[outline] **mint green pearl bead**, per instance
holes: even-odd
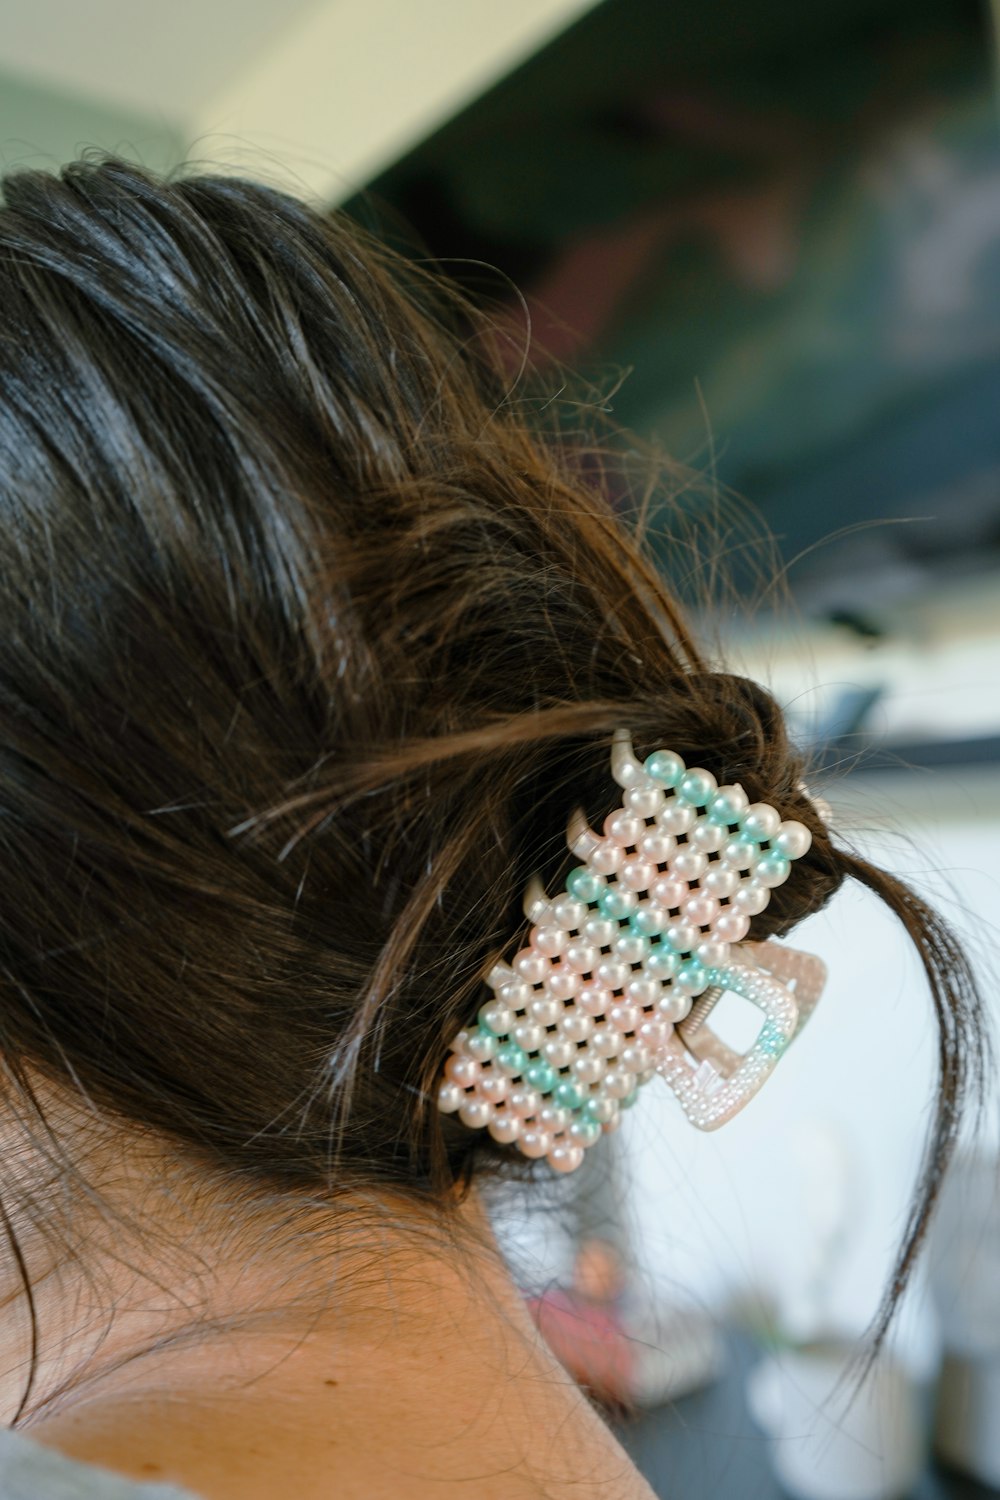
[[[650,777],[666,787],[675,787],[685,772],[684,762],[673,752],[661,750],[652,753],[644,763],[644,769]]]
[[[496,1061],[503,1070],[512,1076],[523,1075],[529,1064],[529,1056],[522,1048],[511,1040],[500,1047],[496,1055]]]
[[[757,863],[754,873],[756,878],[767,887],[777,886],[786,880],[790,871],[790,861],[786,856],[776,849],[771,849],[765,853]]]
[[[656,910],[652,910],[647,906],[641,906],[632,913],[629,920],[630,929],[638,936],[647,937],[654,937],[660,934],[667,919],[665,914]]]
[[[636,899],[633,893],[625,889],[612,888],[608,887],[600,895],[598,904],[602,915],[614,919],[620,919],[629,916],[634,908]]]
[[[579,1090],[571,1080],[565,1079],[557,1084],[553,1092],[553,1100],[560,1107],[577,1110],[583,1102]]]
[[[570,872],[566,881],[566,890],[575,899],[589,904],[596,901],[605,883],[597,875],[583,866],[579,866]]]
[[[528,1065],[523,1075],[528,1083],[540,1093],[547,1094],[551,1092],[556,1083],[558,1075],[552,1067],[539,1057]]]
[[[687,772],[681,779],[677,786],[677,795],[680,800],[694,807],[701,807],[706,805],[718,787],[715,778],[708,772],[700,770],[693,770]]]
[[[680,982],[693,991],[703,990],[708,987],[709,979],[709,970],[698,960],[692,958],[683,963],[678,970],[676,977]]]

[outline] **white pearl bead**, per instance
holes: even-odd
[[[730,909],[721,916],[715,926],[714,931],[715,936],[718,941],[729,943],[736,943],[742,941],[749,929],[749,919],[743,912]]]
[[[552,1034],[542,1044],[541,1051],[542,1055],[551,1066],[558,1069],[569,1066],[576,1053],[576,1048],[573,1042],[556,1034]]]
[[[606,1069],[605,1060],[593,1053],[592,1049],[588,1048],[579,1052],[571,1065],[571,1070],[578,1083],[585,1085],[599,1083],[605,1075]]]
[[[622,847],[614,841],[605,839],[601,841],[590,856],[588,863],[594,870],[603,875],[608,875],[617,872],[624,859],[624,855]]]
[[[608,945],[619,931],[618,924],[612,920],[601,917],[592,916],[585,923],[581,934],[589,944],[592,944],[599,948]]]
[[[546,1132],[532,1128],[522,1129],[518,1143],[519,1148],[524,1155],[530,1158],[537,1159],[547,1155],[551,1147],[551,1138]]]
[[[677,907],[685,900],[690,893],[687,883],[668,872],[656,879],[650,889],[650,896],[655,903],[668,911]]]
[[[725,814],[726,823],[738,823],[749,805],[749,799],[743,788],[738,783],[719,787],[716,794],[711,801],[710,807],[713,812],[720,812]]]
[[[716,898],[730,897],[740,884],[740,878],[738,872],[730,868],[717,864],[710,867],[702,878],[701,885],[706,892]]]
[[[623,1048],[620,1058],[621,1067],[631,1074],[637,1074],[649,1067],[651,1060],[648,1049],[640,1042],[632,1042]]]
[[[522,1049],[527,1052],[537,1051],[541,1046],[545,1036],[544,1028],[531,1021],[523,1021],[515,1024],[512,1033],[513,1038]]]
[[[608,1096],[619,1100],[626,1097],[631,1091],[635,1084],[634,1075],[622,1068],[612,1068],[607,1071],[604,1081],[604,1089]]]
[[[589,1050],[602,1059],[614,1057],[621,1043],[621,1035],[614,1026],[609,1023],[597,1023],[589,1043]]]
[[[622,989],[630,977],[631,971],[628,965],[606,957],[598,967],[595,977],[602,986],[611,990]]]
[[[555,1145],[548,1153],[548,1162],[557,1172],[568,1173],[577,1169],[582,1163],[584,1152],[580,1146],[566,1142]]]
[[[481,1064],[493,1058],[498,1048],[499,1044],[495,1036],[487,1032],[479,1031],[468,1036],[464,1050],[466,1054],[472,1057]]]
[[[515,1023],[515,1012],[498,1001],[490,1001],[483,1005],[478,1012],[478,1020],[498,1036],[507,1036]]]
[[[752,916],[761,913],[769,903],[769,889],[756,881],[750,881],[743,884],[737,892],[732,896],[732,906],[748,916]]]
[[[646,826],[643,817],[629,811],[619,810],[607,816],[603,825],[604,834],[624,847],[635,845],[645,831]]]
[[[567,895],[559,898],[553,903],[552,911],[554,919],[562,929],[568,932],[579,929],[581,924],[586,920],[589,909],[586,904]]]
[[[675,854],[671,863],[671,871],[677,878],[686,882],[699,880],[707,869],[708,863],[707,855],[690,845],[684,847]]]
[[[659,980],[637,973],[626,986],[625,995],[632,1006],[641,1008],[653,1005],[659,997],[661,985]]]
[[[532,946],[540,952],[549,957],[557,956],[569,941],[568,932],[554,926],[542,926],[534,929],[532,936]]]
[[[677,953],[690,953],[701,939],[701,935],[698,929],[688,922],[680,920],[671,922],[666,929],[665,934],[666,940]]]
[[[593,1032],[593,1019],[585,1012],[575,1007],[564,1013],[561,1027],[562,1033],[570,1042],[577,1043],[587,1041]]]
[[[492,1071],[484,1073],[478,1084],[478,1090],[482,1097],[494,1105],[505,1099],[508,1091],[508,1082],[504,1074]]]
[[[621,882],[629,889],[638,892],[646,891],[657,877],[658,873],[656,865],[638,856],[632,856],[627,859],[622,868],[620,875]]]
[[[554,1025],[560,1020],[564,1010],[562,1003],[553,997],[542,992],[529,1003],[528,1014],[531,1022],[543,1027]]]
[[[544,1104],[537,1114],[536,1121],[537,1128],[545,1131],[553,1136],[567,1127],[570,1121],[570,1112],[549,1104]]]
[[[656,1007],[657,1014],[665,1021],[672,1025],[676,1025],[685,1019],[691,1011],[692,1005],[691,997],[685,994],[676,985],[672,984],[665,988]]]
[[[669,1032],[669,1028],[666,1022],[661,1019],[646,1019],[639,1028],[638,1036],[649,1052],[654,1055],[660,1051],[667,1039]]]
[[[640,840],[638,847],[640,854],[658,865],[667,862],[676,848],[676,837],[652,826],[645,832]]]
[[[689,842],[706,854],[718,852],[725,841],[727,834],[725,828],[718,825],[701,820],[692,829],[689,835]]]
[[[438,1096],[438,1109],[444,1113],[453,1113],[457,1111],[465,1098],[464,1090],[456,1083],[448,1081],[442,1084],[439,1089]]]
[[[511,1144],[517,1141],[522,1129],[521,1122],[517,1116],[506,1113],[502,1115],[497,1114],[489,1123],[488,1130],[492,1138],[501,1144]]]
[[[560,964],[553,967],[547,981],[548,989],[551,995],[558,1000],[563,1001],[571,999],[577,991],[581,983],[579,973],[568,965]]]
[[[451,1054],[446,1061],[444,1068],[445,1078],[463,1088],[473,1087],[478,1081],[481,1073],[480,1064],[473,1058],[456,1054]]]
[[[710,925],[719,910],[719,903],[712,895],[699,892],[694,894],[685,901],[682,907],[682,914],[685,920],[698,927],[704,927]]]
[[[459,1108],[459,1117],[463,1124],[474,1129],[485,1128],[493,1118],[493,1110],[491,1104],[486,1101],[472,1098],[468,1098]]]
[[[620,1002],[613,1005],[609,1011],[607,1017],[609,1024],[622,1034],[635,1031],[642,1019],[641,1011],[638,1005]]]
[[[779,814],[774,807],[766,803],[759,802],[750,805],[742,821],[742,825],[746,835],[758,841],[771,840],[777,834],[781,821]]]
[[[697,820],[697,814],[694,808],[685,804],[674,801],[666,804],[656,815],[657,823],[661,830],[673,835],[686,834],[691,830]]]
[[[650,945],[648,939],[641,935],[633,933],[627,930],[623,930],[614,941],[613,947],[615,958],[624,964],[630,965],[642,962],[649,951]]]
[[[603,1126],[616,1118],[618,1113],[617,1101],[606,1095],[592,1100],[590,1104],[590,1112],[596,1121]]]
[[[698,944],[693,954],[706,968],[716,968],[725,963],[728,957],[728,944],[721,941],[707,940]]]
[[[510,1091],[506,1102],[508,1111],[523,1119],[532,1118],[541,1107],[541,1096],[537,1091],[526,1086],[521,1086]]]
[[[516,1010],[524,1008],[532,993],[532,986],[526,980],[519,978],[512,978],[501,983],[496,992],[498,1000],[507,1008]]]
[[[533,948],[525,948],[516,955],[513,961],[513,966],[516,972],[530,984],[541,983],[547,975],[551,966],[547,957]]]
[[[787,820],[780,824],[774,843],[781,853],[790,859],[800,858],[808,851],[812,843],[812,832],[803,824],[794,820]]]
[[[565,951],[565,960],[568,965],[581,974],[592,972],[601,959],[600,950],[598,946],[586,942],[574,941],[568,945]]]
[[[722,858],[732,868],[742,870],[751,868],[759,856],[759,848],[751,839],[741,836],[735,836],[727,840],[722,850]]]
[[[639,785],[628,788],[625,792],[623,800],[626,807],[642,819],[655,816],[664,803],[664,793],[658,786],[643,786]]]
[[[576,1007],[589,1016],[596,1017],[604,1015],[607,1009],[613,1002],[610,990],[598,985],[588,985],[581,989],[576,999]]]

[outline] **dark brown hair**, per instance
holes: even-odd
[[[606,769],[612,729],[627,724],[641,753],[667,745],[809,825],[815,841],[751,934],[783,933],[853,877],[887,901],[921,952],[940,1026],[940,1088],[921,1182],[877,1332],[907,1279],[950,1148],[978,1042],[978,1001],[964,958],[941,920],[899,882],[837,845],[798,786],[804,767],[767,692],[706,662],[639,536],[611,507],[599,470],[512,390],[495,326],[447,281],[386,249],[343,215],[320,213],[269,185],[218,175],[156,174],[103,154],[50,173],[8,173],[0,222],[0,879],[0,1052],[7,1109],[27,1120],[38,1079],[87,1099],[107,1120],[159,1134],[197,1162],[273,1194],[384,1186],[440,1206],[484,1162],[512,1155],[435,1111],[435,1081],[449,1038],[477,1009],[484,971],[523,926],[521,892],[535,870],[553,885],[566,871],[565,818],[577,801],[598,819],[614,800]]]

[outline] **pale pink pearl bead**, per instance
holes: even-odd
[[[749,918],[742,912],[730,909],[723,914],[715,925],[714,934],[718,941],[729,943],[736,943],[742,941],[749,929]]]
[[[720,910],[718,900],[705,892],[691,895],[684,903],[681,910],[685,920],[698,927],[702,927],[710,925]]]
[[[665,932],[665,936],[668,942],[677,953],[690,953],[701,939],[701,935],[698,929],[689,922],[678,920],[670,923]]]
[[[610,989],[597,985],[588,985],[581,989],[576,999],[576,1007],[589,1016],[596,1017],[604,1015],[608,1007],[613,1003]]]
[[[654,785],[634,785],[625,790],[623,798],[624,805],[641,819],[653,817],[664,804],[664,795],[662,789]]]
[[[541,1046],[541,1054],[552,1067],[559,1069],[569,1066],[576,1054],[576,1048],[575,1043],[555,1033],[548,1036]]]
[[[545,1027],[556,1024],[562,1016],[564,1009],[561,1001],[548,994],[542,992],[529,1002],[528,1011],[529,1020],[540,1026]]]
[[[623,865],[620,875],[621,882],[629,889],[637,892],[646,891],[657,877],[658,873],[656,865],[639,857],[629,857]]]
[[[702,888],[709,894],[717,898],[729,897],[733,895],[740,883],[740,877],[736,870],[718,865],[713,865],[706,872],[701,881]]]
[[[444,1067],[444,1072],[447,1079],[463,1088],[473,1087],[478,1081],[481,1073],[480,1064],[473,1058],[459,1054],[452,1054],[447,1060]]]
[[[586,942],[599,948],[610,944],[619,930],[617,922],[605,918],[591,915],[585,923],[581,933]]]
[[[658,877],[650,888],[650,896],[654,902],[668,911],[679,906],[690,893],[687,883],[670,873]]]
[[[756,881],[751,881],[742,885],[732,898],[732,906],[748,916],[760,914],[767,906],[769,902],[769,889]]]
[[[720,966],[727,961],[729,944],[715,940],[706,940],[699,943],[694,951],[694,956],[707,967],[715,968]]]
[[[529,1127],[521,1130],[518,1146],[522,1153],[529,1158],[536,1159],[546,1156],[551,1148],[551,1138],[547,1132]]]
[[[619,1002],[612,1006],[608,1013],[607,1019],[611,1026],[621,1033],[634,1032],[643,1019],[639,1005]]]
[[[489,1122],[488,1131],[492,1138],[500,1144],[511,1144],[517,1141],[522,1129],[521,1120],[515,1115],[506,1114],[496,1114],[493,1120]]]
[[[589,1043],[589,1050],[602,1059],[606,1059],[617,1055],[617,1051],[621,1044],[621,1035],[615,1027],[609,1023],[597,1023]]]
[[[541,926],[535,928],[532,935],[532,947],[549,957],[558,956],[569,941],[568,932],[553,926]]]
[[[480,1008],[479,1019],[495,1033],[503,1036],[508,1034],[515,1023],[516,1017],[514,1010],[506,1006],[499,1001],[489,1001]],[[531,992],[529,987],[526,992],[530,996]]]
[[[457,1111],[465,1098],[465,1092],[458,1084],[450,1081],[442,1084],[438,1092],[438,1109],[444,1113],[453,1113]]]
[[[595,974],[596,980],[607,989],[614,990],[623,988],[631,974],[630,966],[617,960],[606,957],[598,967]]]
[[[567,1143],[559,1143],[552,1147],[547,1156],[549,1164],[558,1172],[567,1173],[574,1171],[580,1166],[583,1160],[584,1152],[582,1147]]]
[[[526,1052],[534,1052],[540,1047],[545,1036],[544,1028],[529,1020],[516,1023],[511,1033],[516,1043]]]
[[[537,1091],[526,1086],[521,1086],[510,1091],[506,1102],[507,1110],[522,1119],[532,1118],[541,1107],[542,1100],[540,1095]]]
[[[607,875],[617,872],[623,862],[624,856],[622,847],[614,841],[605,839],[601,841],[590,856],[587,862],[596,872]]]
[[[646,826],[642,817],[630,812],[619,810],[609,815],[604,821],[603,828],[605,835],[619,843],[624,847],[636,844],[645,831]]]
[[[573,998],[581,984],[580,976],[578,972],[568,965],[560,963],[552,967],[547,982],[547,986],[550,993],[555,999],[563,1001]]]
[[[613,947],[615,958],[621,962],[630,966],[643,960],[649,952],[649,941],[644,937],[624,929],[614,940]]]
[[[496,991],[497,999],[505,1006],[515,1010],[523,1008],[532,994],[532,986],[525,979],[517,977],[507,980],[500,984]]]
[[[537,950],[529,947],[519,951],[515,957],[512,966],[519,975],[531,985],[541,983],[547,975],[551,966],[548,958]]]
[[[632,1006],[642,1008],[653,1005],[659,997],[661,984],[659,980],[642,974],[637,971],[636,975],[631,979],[626,987],[625,994],[627,1000]]]
[[[665,988],[656,1007],[657,1014],[662,1020],[671,1025],[675,1025],[684,1020],[690,1012],[692,1007],[692,1000],[690,996],[683,993],[679,987],[672,984]]]
[[[651,1018],[644,1021],[639,1029],[638,1036],[651,1054],[657,1054],[663,1047],[667,1039],[670,1028],[664,1020],[657,1018]]]
[[[491,1069],[488,1071],[484,1070],[477,1086],[478,1093],[485,1099],[494,1105],[499,1103],[506,1098],[509,1086],[507,1078],[501,1073]]]
[[[460,1107],[458,1116],[464,1125],[476,1129],[486,1127],[493,1118],[493,1107],[488,1101],[468,1097]]]
[[[568,932],[579,929],[581,924],[586,920],[589,909],[586,904],[567,895],[559,898],[553,903],[552,910],[553,918],[560,928]]]
[[[601,959],[600,947],[590,943],[575,941],[567,946],[565,952],[565,961],[576,971],[580,973],[591,973]]]
[[[612,1068],[607,1071],[604,1081],[604,1089],[608,1096],[614,1099],[621,1099],[626,1097],[631,1091],[635,1083],[633,1074],[623,1068]]]
[[[578,1082],[583,1085],[588,1085],[601,1082],[605,1074],[606,1069],[605,1060],[594,1054],[591,1048],[579,1052],[571,1065],[571,1071]]]
[[[697,820],[697,813],[693,807],[675,801],[667,804],[656,814],[657,824],[663,831],[674,835],[687,834],[692,828]]]
[[[536,1117],[536,1127],[547,1132],[554,1137],[568,1126],[570,1119],[570,1112],[549,1104],[543,1104]]]
[[[620,1055],[621,1067],[631,1074],[638,1074],[650,1066],[651,1058],[648,1050],[641,1042],[632,1042],[625,1046]]]
[[[564,1013],[561,1026],[562,1033],[570,1042],[577,1043],[587,1041],[593,1032],[593,1021],[589,1015],[575,1006]]]
[[[675,837],[655,827],[650,827],[641,837],[638,848],[641,855],[659,865],[665,863],[669,860],[677,846]]]
[[[727,830],[719,825],[701,820],[693,827],[689,834],[689,842],[705,854],[718,852],[727,838]]]
[[[686,882],[699,880],[707,869],[708,863],[707,855],[692,846],[687,846],[680,849],[674,856],[671,862],[671,871],[677,878]]]

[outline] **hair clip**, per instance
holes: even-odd
[[[526,944],[509,963],[497,963],[486,978],[493,996],[452,1042],[438,1096],[438,1108],[532,1158],[544,1157],[560,1173],[575,1170],[601,1135],[616,1129],[640,1087],[658,1074],[668,1083],[689,1120],[701,1130],[715,1129],[747,1105],[812,1012],[826,977],[821,960],[774,943],[745,941],[750,924],[811,844],[810,830],[764,803],[751,804],[740,785],[719,786],[710,771],[687,768],[679,755],[663,749],[638,762],[627,730],[613,736],[610,769],[624,796],[596,834],[579,808],[569,818],[567,845],[584,862],[569,873],[563,893],[549,899],[536,877],[527,889],[523,910],[532,925]],[[746,1055],[730,1050],[707,1024],[708,1017],[726,991],[741,995],[764,1013],[760,1031]]]

